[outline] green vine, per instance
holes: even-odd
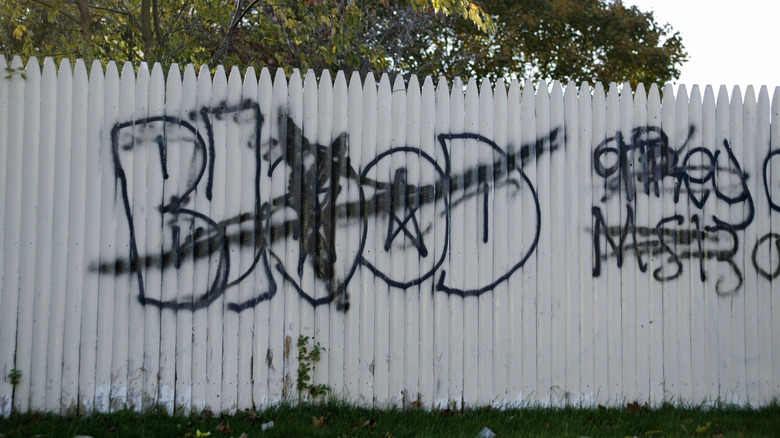
[[[314,342],[310,348],[309,346],[310,337],[306,336],[300,335],[297,342],[298,352],[298,361],[299,363],[297,377],[297,389],[300,396],[304,398],[307,394],[313,398],[317,398],[332,390],[329,386],[324,384],[316,384],[312,383],[312,375],[315,367],[321,358],[321,353],[326,350],[318,342]]]
[[[22,375],[21,371],[15,368],[10,371],[10,372],[7,377],[9,381],[14,387],[20,383]]]

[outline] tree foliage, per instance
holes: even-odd
[[[653,15],[611,0],[433,0],[1,0],[0,5],[0,51],[5,55],[44,56],[141,62],[248,66],[293,69],[380,71],[468,77],[506,78],[515,75],[521,78],[600,81],[665,82],[679,76],[679,66],[687,58],[680,37],[670,26],[657,23]]]
[[[425,74],[468,77],[507,78],[515,75],[521,78],[585,81],[625,82],[664,83],[680,76],[679,67],[687,58],[681,37],[670,25],[657,23],[651,12],[642,12],[636,6],[628,7],[619,1],[591,0],[483,0],[484,8],[494,14],[496,32],[490,35],[474,32],[448,17],[432,17],[420,31],[409,34],[406,43],[394,45],[391,55],[394,64],[402,70]],[[394,35],[403,33],[394,28]]]

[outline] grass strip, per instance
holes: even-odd
[[[253,410],[221,415],[207,411],[192,415],[170,414],[160,407],[143,413],[125,410],[109,414],[74,415],[62,416],[45,413],[12,414],[9,418],[0,419],[0,437],[70,437],[81,435],[96,437],[170,437],[197,438],[208,436],[214,438],[295,437],[476,437],[485,428],[502,437],[674,437],[679,436],[716,437],[780,437],[780,405],[776,403],[760,409],[727,406],[719,407],[702,406],[686,408],[664,405],[657,409],[633,403],[617,408],[529,408],[500,410],[488,407],[460,410],[385,409],[367,408],[332,401],[313,404],[281,405],[257,411]]]

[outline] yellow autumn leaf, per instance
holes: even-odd
[[[13,36],[17,39],[21,39],[23,35],[26,30],[26,26],[22,24],[19,24],[13,32]]]
[[[708,423],[704,426],[697,426],[696,428],[696,432],[700,434],[703,433],[704,433],[710,428],[711,424],[711,422],[706,422]]]
[[[202,437],[206,437],[211,435],[211,433],[209,432],[202,432],[198,429],[196,429],[196,436],[197,438]]]

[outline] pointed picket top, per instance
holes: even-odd
[[[254,67],[250,66],[246,68],[246,70],[243,77],[243,86],[246,87],[247,83],[252,82],[258,82]],[[267,67],[263,67],[264,70],[267,70]],[[245,94],[244,99],[248,98]],[[261,71],[261,76],[262,74],[262,69]]]
[[[21,69],[24,67],[24,63],[19,55],[17,55],[12,58],[12,61],[10,67],[16,70]],[[68,66],[70,65],[68,61]]]
[[[536,88],[536,96],[537,104],[541,103],[544,105],[543,101],[549,99],[550,94],[549,90],[550,88],[545,80],[539,82]],[[537,113],[540,111],[537,107]],[[547,104],[549,107],[549,102],[548,100]],[[542,101],[539,101],[541,97]],[[545,109],[541,110],[545,112]]]
[[[417,75],[412,74],[409,79],[407,87],[406,85],[408,95],[409,94],[415,93],[419,94],[420,92],[420,88],[419,81]]]
[[[392,93],[402,93],[402,94],[406,92],[406,88],[404,80],[402,75],[398,74],[397,76],[396,74],[394,80],[392,80],[392,87],[391,89]]]
[[[38,60],[36,56],[31,56],[28,60],[26,67],[26,76],[29,78],[30,75],[33,74],[33,71],[37,71],[38,74],[40,74],[40,66]]]
[[[436,86],[436,90],[437,102],[441,99],[445,99],[449,102],[449,86],[447,81],[444,76],[439,76]]]
[[[309,69],[306,73],[304,79],[304,89],[309,88],[313,88],[311,87],[317,88],[317,82],[316,75],[313,69]]]
[[[563,105],[563,90],[561,82],[557,80],[553,81],[550,93],[550,97],[551,105]],[[562,107],[561,108],[561,114],[563,114]],[[552,106],[550,110],[553,110]],[[550,128],[556,128],[555,126]]]
[[[334,93],[337,95],[341,95],[338,93],[346,93],[347,89],[347,83],[346,76],[343,70],[339,70],[336,75],[334,83]]]
[[[532,79],[527,79],[524,84],[522,88],[522,93],[521,102],[523,109],[533,109],[536,95]],[[535,114],[531,114],[527,116],[532,116]]]

